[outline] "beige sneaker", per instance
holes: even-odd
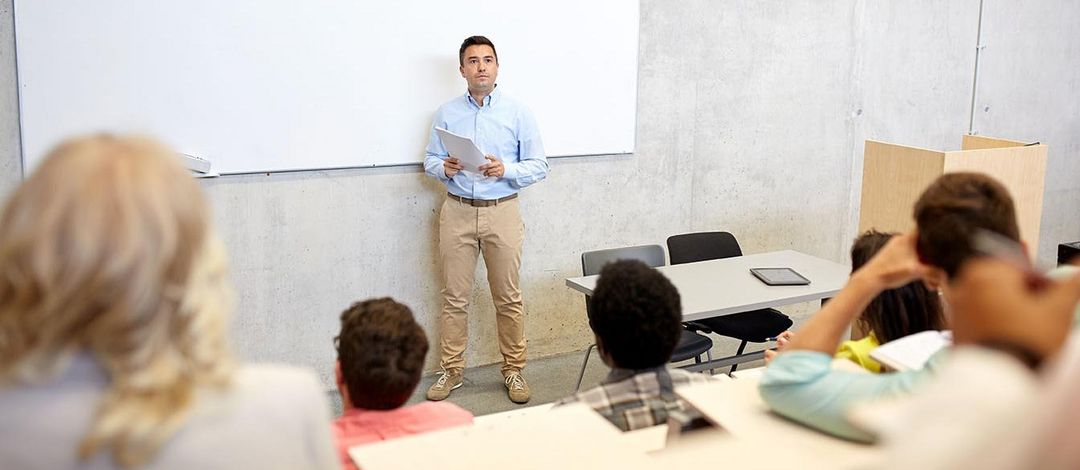
[[[444,400],[450,395],[451,391],[463,385],[463,373],[459,370],[451,370],[449,371],[443,371],[437,380],[428,390],[426,396],[427,400],[437,401]]]
[[[515,403],[522,404],[527,403],[530,398],[530,390],[526,382],[520,373],[521,372],[512,372],[505,376],[505,385],[508,391],[508,395],[511,401]]]

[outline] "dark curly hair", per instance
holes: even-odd
[[[870,302],[857,321],[865,331],[873,332],[880,344],[926,330],[941,330],[946,328],[941,301],[937,294],[930,291],[922,281],[915,281],[904,286],[884,291]],[[851,249],[852,273],[860,268],[867,262],[896,234],[868,231],[856,239]]]
[[[353,405],[359,408],[378,410],[388,410],[398,408],[406,402],[420,381],[424,360],[429,348],[427,338],[408,307],[389,298],[378,298],[355,303],[341,314],[341,332],[335,339],[343,380],[347,385],[349,398]]]
[[[940,268],[951,278],[955,276],[962,263],[975,256],[971,241],[976,229],[989,230],[1019,242],[1019,232],[1013,200],[1003,185],[985,174],[960,172],[945,174],[936,179],[923,193],[915,204],[914,213],[918,233],[917,248],[920,259],[926,264]]]
[[[669,280],[659,272],[636,260],[619,260],[603,266],[590,301],[589,324],[616,367],[631,369],[641,369],[661,366],[669,361],[681,335],[681,319],[682,313],[679,293]]]

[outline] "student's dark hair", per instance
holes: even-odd
[[[496,65],[498,62],[498,55],[495,46],[491,40],[484,36],[477,35],[475,36],[470,36],[463,41],[459,49],[459,65],[464,66],[464,57],[466,49],[471,46],[478,45],[485,45],[490,46],[495,57]]]
[[[882,344],[912,334],[928,330],[942,330],[946,328],[941,301],[938,295],[928,289],[921,279],[901,287],[884,291],[871,301],[858,320],[864,331],[873,332],[877,339]],[[865,264],[896,234],[868,231],[857,238],[851,248],[852,268],[853,272]]]
[[[987,175],[978,173],[949,173],[939,177],[926,189],[915,204],[914,213],[918,233],[917,248],[920,259],[926,264],[940,268],[946,272],[950,278],[956,275],[962,263],[976,255],[971,245],[971,238],[978,228],[998,233],[1013,240],[1019,241],[1019,232],[1013,200],[1003,185]]]
[[[617,368],[640,369],[661,366],[669,361],[681,335],[681,306],[679,293],[667,278],[638,260],[620,260],[608,264],[603,267],[590,301],[589,324]]]
[[[420,380],[425,357],[429,347],[425,333],[414,319],[411,311],[408,307],[389,298],[377,298],[356,303],[341,314],[341,332],[335,340],[343,379],[348,388],[349,398],[354,406],[365,409],[386,410],[398,408],[407,401]]]

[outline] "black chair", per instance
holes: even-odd
[[[728,359],[742,358],[747,342],[763,343],[787,330],[793,323],[789,317],[774,309],[768,308],[700,320],[691,323],[691,328],[741,340],[737,353]],[[666,240],[672,265],[709,260],[742,256],[741,248],[733,235],[727,232],[704,232],[675,235]],[[736,371],[739,361],[731,366],[730,372]]]
[[[582,254],[582,273],[587,276],[598,274],[603,266],[609,262],[621,259],[633,259],[641,261],[651,267],[659,267],[665,265],[665,254],[662,246],[656,245],[643,245],[630,247],[591,251]],[[711,360],[710,351],[713,345],[712,340],[706,336],[684,329],[679,342],[671,358],[671,362],[681,362],[693,358],[696,363],[700,363],[702,354],[706,356],[707,360]],[[575,391],[579,390],[588,361],[595,344],[591,344],[586,350]],[[586,296],[586,308],[590,310],[589,301],[589,296]]]

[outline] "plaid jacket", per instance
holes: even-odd
[[[588,405],[623,431],[629,431],[666,423],[669,410],[685,410],[686,404],[672,393],[663,393],[657,373],[665,367],[641,370],[613,369],[606,379],[599,386],[576,394],[558,401],[555,406],[578,402]],[[679,369],[666,369],[670,375],[672,385],[676,388],[683,385],[708,382],[709,378],[702,374],[692,373]]]

